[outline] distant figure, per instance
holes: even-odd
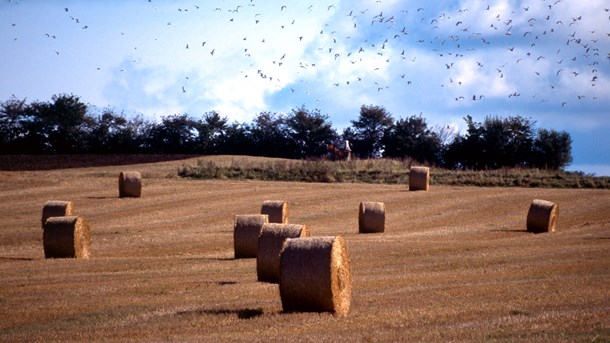
[[[334,160],[340,160],[351,161],[351,150],[350,145],[348,140],[336,140],[326,145],[328,151],[327,155],[329,159]]]

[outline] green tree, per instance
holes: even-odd
[[[17,154],[26,153],[28,150],[23,149],[24,145],[23,141],[26,133],[23,127],[23,121],[24,117],[28,111],[28,106],[25,99],[23,101],[14,97],[0,104],[0,154]]]
[[[571,147],[572,142],[571,137],[566,131],[559,132],[554,130],[540,129],[537,136],[534,141],[534,165],[539,168],[557,170],[562,169],[569,165],[572,162]]]
[[[401,119],[387,129],[382,141],[385,148],[383,157],[400,158],[410,157],[420,162],[438,163],[441,150],[441,142],[436,133],[429,129],[424,118],[420,116],[412,116],[406,119]]]
[[[86,139],[84,143],[89,153],[135,153],[142,152],[142,143],[150,124],[144,120],[141,116],[136,116],[130,119],[120,114],[116,114],[110,109],[105,109],[101,115],[93,119]]]
[[[219,113],[215,111],[211,111],[204,114],[201,120],[197,122],[196,127],[198,134],[197,138],[198,152],[208,154],[217,154],[221,153],[223,149],[222,145],[226,134],[228,118],[224,117],[221,117]]]
[[[26,144],[32,147],[32,149],[48,153],[72,153],[83,152],[83,143],[86,133],[85,128],[91,119],[87,114],[87,106],[79,100],[81,99],[74,95],[61,94],[52,96],[52,102],[35,102],[29,106],[29,111],[22,122],[27,137]]]
[[[243,155],[254,155],[257,150],[252,139],[249,126],[235,122],[234,123],[227,125],[223,136],[220,137],[219,154]]]
[[[269,112],[261,112],[254,120],[249,129],[251,141],[253,145],[253,155],[275,157],[280,157],[289,158],[293,149],[288,134],[288,130],[286,125],[286,121],[283,115]]]
[[[533,137],[533,121],[519,116],[504,118],[492,117],[487,117],[483,125],[483,144],[485,148],[484,161],[487,167],[494,168],[523,166],[526,167],[531,165]]]
[[[493,117],[486,117],[483,123],[474,122],[471,116],[464,117],[467,124],[467,132],[465,136],[458,135],[452,144],[448,147],[445,157],[447,167],[461,167],[477,169],[495,169],[504,167],[531,166],[532,160],[533,134],[533,120],[518,116],[505,118]]]
[[[307,110],[303,106],[297,109],[293,109],[291,114],[286,119],[286,124],[288,128],[288,136],[294,149],[292,157],[297,158],[318,157],[323,155],[326,151],[326,144],[335,139],[337,135],[330,122],[328,122],[328,116],[320,114],[320,110],[315,110],[311,112]]]
[[[163,117],[161,123],[155,125],[151,128],[148,140],[148,144],[151,151],[157,153],[195,153],[198,133],[196,128],[197,122],[185,114]]]
[[[344,130],[343,135],[345,139],[350,140],[353,146],[353,150],[355,154],[365,158],[373,158],[380,157],[384,149],[382,140],[386,130],[392,126],[393,122],[393,118],[383,107],[370,105],[362,105],[360,111],[359,117],[357,121],[351,120],[352,127]]]

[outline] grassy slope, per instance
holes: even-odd
[[[339,184],[183,179],[174,176],[182,161],[148,164],[44,171],[0,172],[0,341],[68,340],[72,341],[229,340],[251,341],[255,340],[364,341],[382,340],[433,341],[465,340],[610,341],[610,191],[577,189],[433,187],[430,192],[407,192],[405,185]],[[282,314],[277,285],[256,282],[255,260],[232,260],[232,227],[234,214],[258,213],[263,199],[284,199],[289,202],[291,222],[307,224],[314,235],[342,235],[350,253],[354,289],[351,315],[343,318],[311,313]],[[43,259],[39,211],[48,199],[73,200],[77,212],[90,220],[93,231],[92,259],[87,261]],[[534,235],[524,232],[525,216],[532,198],[543,198],[560,204],[558,232]],[[357,235],[357,209],[360,201],[384,201],[388,215],[385,234]],[[140,170],[145,177],[142,199],[117,199],[117,179],[119,170]]]
[[[197,163],[187,162],[182,165],[179,171],[179,176],[200,179],[248,179],[274,181],[296,181],[333,183],[338,182],[356,182],[398,184],[408,182],[410,170],[413,161],[406,161],[382,159],[345,161],[328,161],[320,160],[310,161],[275,159],[247,158],[241,156],[225,157],[207,157],[198,159]],[[610,177],[596,177],[575,172],[550,171],[534,169],[506,169],[483,171],[461,171],[432,168],[430,180],[431,185],[506,187],[582,188],[610,189]]]

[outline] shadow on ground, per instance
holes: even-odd
[[[262,308],[248,308],[244,309],[198,309],[186,311],[180,311],[175,314],[180,316],[189,315],[236,315],[240,319],[249,319],[261,316],[264,313]]]

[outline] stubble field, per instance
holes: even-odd
[[[432,187],[430,192],[408,192],[406,185],[340,184],[182,179],[175,176],[183,160],[129,165],[24,171],[0,171],[0,341],[65,341],[88,342],[127,341],[468,341],[610,341],[610,190],[516,188]],[[255,259],[233,259],[233,223],[235,215],[259,213],[263,200],[287,200],[290,209],[289,222],[308,225],[312,235],[340,235],[345,239],[350,257],[353,289],[351,311],[347,317],[335,317],[326,313],[283,313],[277,285],[257,282]],[[77,213],[88,219],[92,229],[91,260],[44,259],[40,214],[46,200],[72,200]],[[533,235],[524,231],[528,207],[535,197],[558,203],[560,209],[557,232]],[[380,201],[386,204],[386,232],[379,234],[357,234],[357,212],[360,201]],[[118,173],[124,169],[143,172],[142,198],[118,198]]]

